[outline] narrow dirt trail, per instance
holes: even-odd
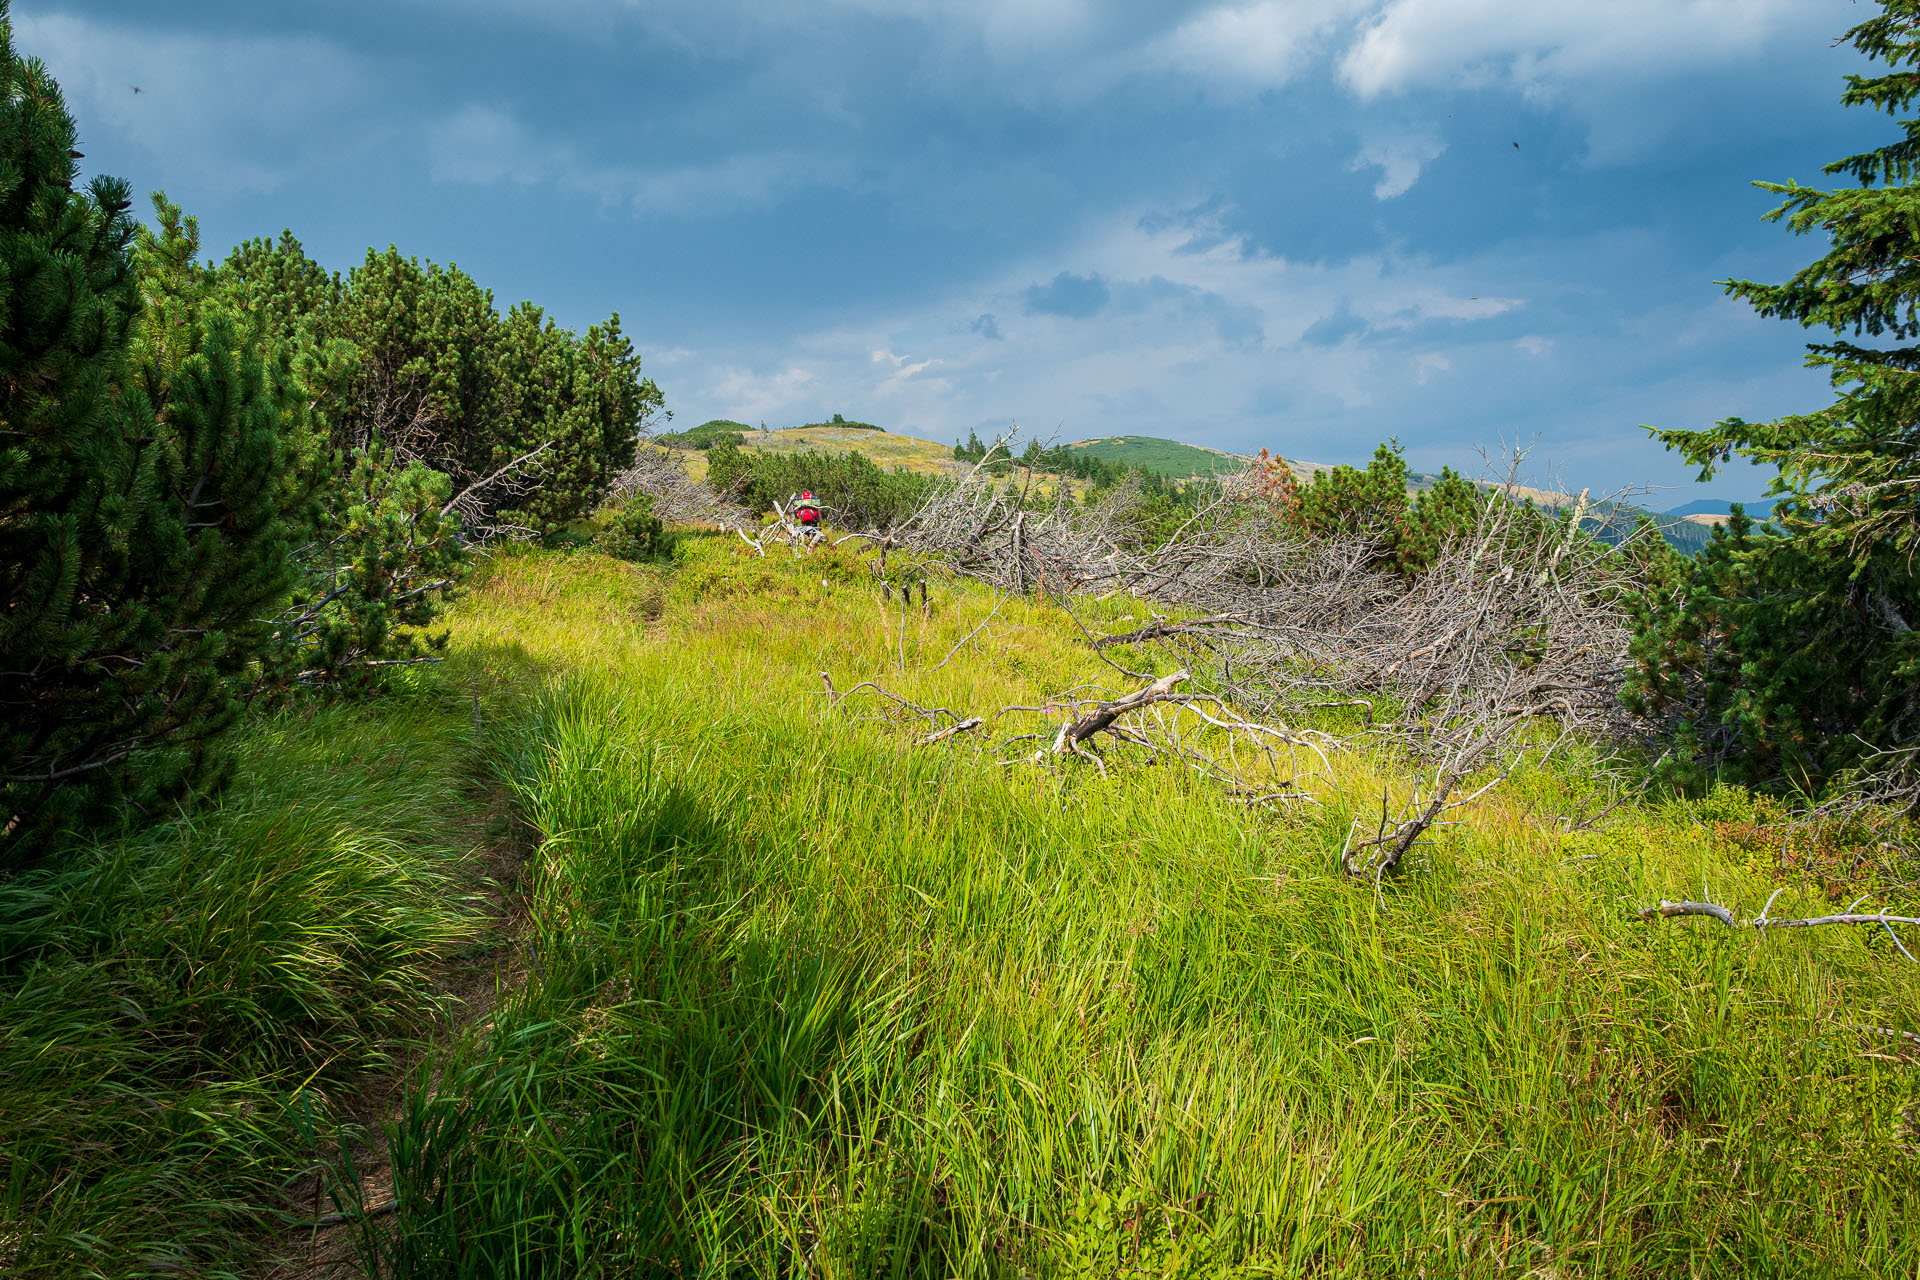
[[[476,942],[449,959],[435,975],[434,994],[445,1002],[443,1016],[385,1074],[364,1081],[360,1092],[345,1108],[348,1131],[360,1135],[349,1145],[367,1205],[376,1216],[392,1203],[389,1166],[381,1136],[385,1125],[398,1116],[404,1082],[425,1058],[490,1016],[502,993],[517,987],[524,977],[522,938],[527,920],[522,877],[537,846],[537,834],[526,826],[505,786],[475,787],[474,807],[451,835],[470,838],[474,873],[486,887],[479,903]],[[347,1209],[330,1195],[324,1177],[317,1170],[301,1177],[289,1187],[289,1199],[308,1224],[289,1227],[269,1244],[266,1258],[254,1271],[259,1280],[363,1280],[367,1273],[358,1265],[354,1226]]]

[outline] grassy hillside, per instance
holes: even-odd
[[[0,919],[42,921],[11,948],[0,1040],[0,1262],[27,1276],[223,1274],[258,1243],[306,1258],[311,1234],[272,1226],[331,1206],[280,1191],[319,1154],[380,1213],[329,1237],[390,1277],[503,1274],[924,1276],[1669,1275],[1839,1276],[1911,1272],[1920,1180],[1905,1135],[1919,1097],[1904,1043],[1860,1028],[1920,1029],[1920,979],[1873,933],[1822,929],[1766,938],[1701,921],[1636,922],[1635,907],[1702,891],[1747,912],[1783,885],[1782,910],[1866,890],[1847,850],[1784,876],[1752,801],[1729,790],[1705,805],[1628,803],[1600,831],[1569,834],[1550,819],[1593,789],[1583,759],[1517,777],[1476,805],[1401,883],[1355,885],[1335,867],[1349,819],[1412,775],[1371,749],[1335,753],[1315,804],[1277,815],[1247,809],[1195,775],[1114,748],[1107,772],[1002,764],[991,742],[1058,723],[1047,711],[1012,712],[978,736],[922,748],[865,693],[835,708],[821,690],[872,679],[915,701],[983,715],[1085,683],[1124,688],[1059,610],[933,579],[925,611],[881,600],[864,552],[757,558],[735,539],[687,537],[672,568],[638,568],[584,552],[504,555],[455,613],[452,655],[407,699],[254,729],[254,779],[210,814],[152,838],[170,853],[133,905],[82,896],[48,916],[43,882],[0,885]],[[490,776],[510,790],[537,846],[508,935],[474,904],[485,805],[465,791]],[[426,1046],[436,972],[462,954],[498,968],[499,996]],[[375,1138],[344,1165],[330,1116],[410,1053],[419,1055],[394,1094],[362,1093]],[[1144,622],[1140,606],[1115,598],[1082,606],[1096,631]],[[1131,665],[1162,670],[1168,655],[1133,649]],[[104,848],[97,867],[151,850]]]
[[[799,452],[809,449],[847,449],[862,452],[885,468],[900,467],[927,474],[944,474],[955,470],[951,447],[891,432],[881,432],[859,427],[812,426],[761,433],[749,433],[744,441],[747,447],[783,453]]]
[[[689,543],[657,622],[642,622],[653,587],[622,565],[544,557],[506,562],[462,617],[463,645],[518,644],[561,679],[508,770],[545,842],[531,914],[543,968],[481,1029],[417,1074],[394,1142],[424,1156],[402,1179],[405,1233],[386,1257],[395,1275],[435,1274],[458,1240],[557,1253],[571,1237],[631,1243],[596,1260],[611,1275],[652,1255],[704,1273],[875,1275],[1449,1273],[1843,1274],[1910,1267],[1905,1223],[1920,1185],[1899,1137],[1912,1069],[1856,1025],[1920,1026],[1920,982],[1868,934],[1804,934],[1770,941],[1700,923],[1636,923],[1631,907],[1711,887],[1718,901],[1759,903],[1773,854],[1719,839],[1684,807],[1638,808],[1604,834],[1562,835],[1527,815],[1566,806],[1590,785],[1576,763],[1498,792],[1433,852],[1430,869],[1376,895],[1333,869],[1347,817],[1396,776],[1385,760],[1341,755],[1325,805],[1278,818],[1246,811],[1186,773],[1113,759],[1110,777],[1005,766],[976,738],[926,750],[826,703],[818,672],[844,689],[871,678],[916,701],[979,713],[1086,681],[1115,684],[1060,614],[1017,602],[945,668],[940,659],[988,614],[988,598],[939,586],[927,611],[888,621],[859,556],[763,561],[716,541]],[[1119,626],[1138,610],[1115,600],[1088,609],[1090,626]],[[996,737],[1046,726],[1030,713],[995,725]],[[1709,817],[1749,816],[1731,795]],[[457,1116],[461,1142],[432,1147]]]
[[[1168,439],[1137,436],[1115,436],[1096,438],[1073,443],[1069,447],[1109,461],[1125,463],[1174,478],[1232,473],[1241,469],[1245,462],[1237,456]]]
[[[791,428],[766,432],[751,429],[743,434],[743,447],[779,453],[796,453],[811,449],[862,452],[886,469],[901,467],[916,473],[938,475],[954,473],[961,465],[953,461],[951,447],[913,437],[856,425]],[[689,474],[698,480],[705,480],[707,460],[697,452],[683,455]]]

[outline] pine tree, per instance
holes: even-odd
[[[291,342],[304,332],[315,335],[344,294],[346,286],[338,273],[330,273],[306,255],[301,242],[285,229],[277,241],[261,238],[242,242],[214,272],[220,288],[230,296],[245,314],[254,317],[262,332],[275,339]]]
[[[347,371],[330,414],[339,444],[347,453],[377,440],[406,459],[418,459],[451,477],[457,489],[492,471],[499,404],[497,359],[499,318],[491,295],[457,267],[417,262],[391,247],[382,254],[369,250],[365,262],[348,273],[343,296],[321,318],[319,337],[351,344],[359,363]]]
[[[218,738],[243,712],[256,664],[272,639],[268,619],[290,584],[289,520],[306,497],[291,469],[291,441],[303,416],[287,349],[254,341],[247,324],[207,291],[196,223],[156,194],[158,234],[142,229],[136,247],[143,306],[132,335],[120,397],[127,437],[138,451],[136,480],[146,496],[127,532],[125,571],[99,585],[99,598],[110,603],[122,633],[119,650],[110,656],[105,689],[113,718],[140,732],[143,742],[111,781],[110,800],[146,812],[185,789],[215,786],[229,765]],[[78,805],[85,797],[75,794],[60,807]]]
[[[73,124],[45,67],[15,55],[4,3],[0,3],[0,422],[5,422],[0,465],[0,671],[0,863],[30,857],[57,835],[113,815],[147,815],[188,788],[217,781],[221,761],[212,744],[239,711],[248,668],[265,636],[259,619],[285,586],[282,423],[287,369],[250,348],[229,316],[207,309],[193,254],[194,228],[161,202],[161,235],[135,234],[124,184],[98,178],[86,194],[76,193]]]
[[[1436,483],[1418,493],[1390,536],[1394,567],[1406,575],[1423,573],[1434,564],[1446,549],[1477,530],[1490,499],[1477,485],[1449,467],[1444,467]],[[1514,513],[1520,522],[1527,518],[1519,512]]]
[[[285,419],[286,441],[294,455],[289,489],[306,500],[289,509],[298,531],[293,559],[295,581],[273,621],[272,639],[262,657],[257,694],[273,700],[304,688],[337,693],[374,691],[387,668],[435,659],[448,637],[428,631],[462,582],[467,562],[458,515],[448,509],[451,480],[417,458],[403,462],[366,421],[369,364],[362,349],[338,334],[347,282],[310,259],[289,231],[275,241],[258,239],[241,244],[210,276],[214,292],[252,322],[255,342],[289,350],[302,417]],[[419,439],[431,449],[437,437],[430,431]]]
[[[1809,344],[1807,363],[1826,371],[1838,398],[1826,409],[1760,423],[1728,418],[1709,430],[1655,432],[1710,477],[1734,454],[1776,467],[1774,527],[1757,532],[1741,519],[1700,558],[1691,576],[1644,601],[1630,704],[1650,713],[1673,715],[1688,753],[1750,781],[1809,788],[1875,754],[1920,744],[1920,584],[1914,558],[1920,549],[1920,327],[1920,120],[1903,120],[1901,140],[1826,165],[1827,174],[1850,176],[1860,185],[1827,191],[1792,182],[1755,184],[1784,199],[1768,216],[1798,234],[1824,234],[1830,249],[1782,285],[1726,280],[1723,288],[1764,314],[1835,332],[1834,340]],[[1892,69],[1885,76],[1849,75],[1842,104],[1871,106],[1897,117],[1920,97],[1920,0],[1883,0],[1879,13],[1842,37]]]
[[[1375,543],[1374,566],[1412,576],[1424,572],[1447,546],[1476,527],[1488,500],[1471,481],[1446,468],[1435,486],[1409,497],[1409,475],[1398,439],[1379,445],[1366,471],[1343,465],[1316,473],[1308,483],[1300,485],[1280,462],[1286,480],[1273,479],[1287,523],[1309,536],[1367,539]]]
[[[642,376],[641,358],[622,328],[617,311],[604,323],[590,326],[576,344],[576,394],[588,405],[597,433],[591,438],[598,462],[592,485],[577,496],[582,505],[575,514],[584,514],[602,499],[615,473],[631,465],[641,431],[664,413],[664,396],[655,382]]]
[[[124,549],[103,544],[102,534],[131,489],[132,452],[119,430],[113,389],[125,365],[128,327],[139,303],[130,246],[135,232],[125,183],[99,177],[85,193],[75,192],[75,134],[58,89],[41,63],[16,55],[4,0],[0,0],[0,500],[0,711],[1,841],[24,836],[54,786],[110,765],[122,748],[111,742],[71,743],[60,732],[73,671],[115,640],[111,612],[91,606],[85,591]]]

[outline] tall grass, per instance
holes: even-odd
[[[505,766],[543,840],[533,898],[533,969],[524,988],[412,1076],[389,1134],[396,1208],[363,1228],[366,1261],[385,1275],[1109,1276],[1114,1275],[1883,1275],[1915,1273],[1914,1066],[1872,1027],[1920,1029],[1920,984],[1873,934],[1833,931],[1767,938],[1693,922],[1635,923],[1629,908],[1711,886],[1717,900],[1758,904],[1767,885],[1672,804],[1629,811],[1602,835],[1553,836],[1526,811],[1586,792],[1577,767],[1523,774],[1432,850],[1428,867],[1376,893],[1337,875],[1347,801],[1282,819],[1244,811],[1186,773],[1142,764],[1055,776],[963,744],[928,750],[827,708],[816,674],[879,679],[918,700],[976,713],[1102,675],[1069,624],[1018,602],[943,669],[934,664],[990,607],[959,588],[905,620],[871,596],[854,557],[751,560],[695,538],[672,585],[593,557],[512,559],[463,607],[457,644],[520,654],[562,672]],[[1340,792],[1361,806],[1393,777],[1390,761],[1338,758]]]
[[[247,731],[244,772],[219,803],[136,836],[75,852],[55,865],[0,882],[0,1273],[51,1278],[239,1274],[262,1231],[287,1217],[286,1183],[314,1158],[313,1139],[332,1130],[339,1104],[367,1074],[391,1069],[437,1008],[433,967],[473,932],[475,878],[462,862],[481,834],[466,827],[476,757],[468,705],[445,695],[424,694],[378,705],[282,714]]]

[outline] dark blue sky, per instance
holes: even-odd
[[[1872,9],[1843,0],[959,0],[336,0],[325,6],[16,0],[16,43],[50,63],[78,120],[87,166],[160,189],[199,217],[211,251],[288,227],[328,266],[351,267],[372,244],[463,266],[506,303],[530,297],[575,327],[618,311],[682,425],[720,416],[781,426],[837,413],[941,440],[1015,423],[1039,435],[1153,434],[1321,461],[1363,461],[1380,438],[1399,436],[1416,467],[1479,466],[1477,450],[1532,443],[1534,478],[1577,486],[1685,485],[1691,475],[1639,428],[1775,415],[1824,403],[1824,383],[1798,365],[1804,334],[1728,302],[1715,279],[1784,276],[1817,248],[1767,224],[1755,177],[1821,182],[1820,164],[1888,138],[1889,123],[1835,102],[1854,55],[1831,41]],[[1750,474],[1708,486],[1718,496],[1753,498],[1763,486]]]

